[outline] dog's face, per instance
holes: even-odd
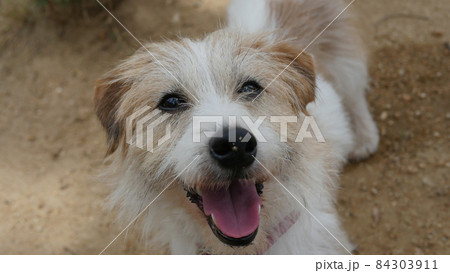
[[[259,213],[271,205],[271,201],[264,197],[263,185],[274,182],[272,175],[281,177],[289,175],[293,170],[298,169],[304,154],[309,152],[293,141],[298,130],[288,130],[287,142],[280,141],[280,124],[270,122],[270,116],[304,116],[307,103],[314,100],[315,79],[312,58],[304,52],[293,62],[299,52],[284,43],[272,43],[269,37],[259,36],[244,37],[222,30],[210,35],[201,41],[182,40],[178,42],[148,45],[148,50],[141,49],[98,82],[95,98],[97,115],[108,134],[110,154],[122,163],[124,172],[133,177],[121,191],[129,191],[119,198],[143,199],[141,191],[157,194],[173,181],[170,190],[185,195],[185,200],[195,203],[179,202],[187,214],[203,216],[192,218],[200,226],[209,226],[218,239],[231,246],[243,246],[252,242],[261,226]],[[170,140],[155,146],[153,152],[148,152],[126,143],[126,119],[145,105],[169,115],[154,131],[155,142],[166,134],[164,128],[171,127]],[[218,120],[216,124],[205,122],[198,128],[198,117],[212,117]],[[259,128],[257,133],[248,124],[253,124]],[[289,123],[289,127],[298,128],[297,124]],[[267,117],[258,123],[260,116]],[[129,189],[134,187],[140,190]]]

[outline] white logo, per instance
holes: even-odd
[[[136,111],[126,119],[126,143],[150,152],[154,152],[155,135],[155,131],[157,127],[169,118],[171,114],[165,113],[158,109],[153,110],[148,106],[144,106]],[[261,143],[268,142],[260,130],[260,127],[264,121],[279,124],[280,132],[279,131],[280,142],[287,142],[288,130],[288,123],[295,123],[299,122],[297,116],[272,116],[268,118],[265,116],[259,116],[255,121],[246,115],[240,117],[248,130]],[[192,142],[201,142],[201,136],[203,135],[208,138],[215,137],[223,135],[224,125],[224,116],[193,116],[193,120],[192,124],[193,128]],[[326,142],[315,120],[312,116],[306,116],[303,120],[300,128],[296,136],[295,142],[302,142],[306,138],[315,138],[320,143]],[[236,142],[236,132],[237,116],[229,116],[227,125],[229,141]],[[157,147],[168,141],[171,137],[171,127],[169,122],[165,127],[165,134],[156,141]],[[241,141],[245,142],[250,139],[250,135],[247,134]],[[313,132],[314,136],[311,134],[310,130]]]
[[[167,113],[162,113],[162,111],[158,109],[148,112],[151,108],[148,106],[144,106],[136,111],[126,119],[126,143],[137,147],[141,149],[145,149],[150,152],[153,152],[154,136],[154,132],[157,126],[167,120],[171,115]],[[165,135],[159,139],[158,138],[157,145],[159,146],[163,144],[170,139],[171,135],[171,128],[169,123],[165,129]]]

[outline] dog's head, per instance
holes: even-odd
[[[247,245],[252,242],[261,226],[259,213],[271,205],[271,201],[264,197],[263,185],[275,182],[273,176],[282,178],[301,168],[300,162],[306,151],[294,141],[299,128],[298,123],[289,123],[285,142],[280,131],[280,123],[271,121],[272,117],[289,116],[299,117],[299,123],[306,114],[306,105],[315,99],[315,75],[312,58],[306,53],[297,56],[301,51],[283,42],[274,43],[269,36],[243,36],[220,30],[200,41],[184,40],[159,44],[149,44],[146,49],[141,49],[98,82],[95,97],[95,105],[98,116],[108,135],[109,153],[118,161],[122,171],[128,177],[123,179],[127,186],[119,186],[118,199],[132,199],[141,200],[149,192],[157,194],[170,184],[170,191],[182,193],[193,203],[176,201],[186,212],[203,216],[195,218],[199,226],[210,226],[214,234],[223,242],[232,246]],[[126,134],[158,124],[142,134]],[[143,117],[136,114],[143,109],[149,110]],[[143,145],[141,137],[154,142]]]

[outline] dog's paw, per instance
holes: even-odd
[[[348,157],[349,161],[360,161],[366,159],[378,150],[379,138],[378,130],[374,129],[371,134],[363,133],[356,133],[355,138],[355,144],[353,148]]]

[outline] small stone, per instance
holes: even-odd
[[[423,250],[417,247],[415,249],[415,255],[423,255],[424,254]]]
[[[420,94],[420,96],[423,100],[424,99],[427,97],[427,94],[423,92]]]
[[[378,190],[375,188],[371,188],[371,192],[373,195],[377,195],[378,194]]]
[[[29,142],[34,142],[36,140],[36,136],[34,135],[29,135],[27,139]]]
[[[91,110],[88,108],[80,108],[77,113],[77,115],[75,119],[76,122],[79,122],[87,120],[91,115]]]
[[[180,22],[180,15],[179,13],[175,13],[173,16],[171,22],[176,24]]]
[[[423,177],[422,179],[422,183],[427,186],[431,186],[432,184],[428,177]]]
[[[402,98],[405,102],[410,102],[411,100],[411,96],[408,94],[404,94],[403,93]]]
[[[407,169],[407,173],[412,174],[413,174],[417,173],[418,169],[413,166],[408,166]]]
[[[388,118],[388,112],[387,111],[383,111],[380,116],[380,119],[384,121],[385,120]]]
[[[64,149],[60,148],[59,149],[52,153],[52,157],[54,160],[58,159],[61,155],[63,151],[63,150]]]
[[[375,225],[379,223],[380,219],[380,212],[378,207],[374,207],[372,211],[372,218],[374,222]]]
[[[439,31],[431,31],[431,35],[436,38],[441,38],[443,35],[443,33]]]

